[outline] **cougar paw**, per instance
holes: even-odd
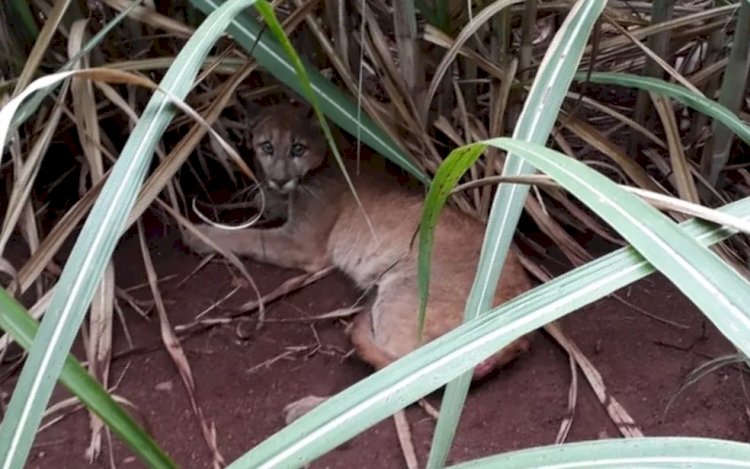
[[[287,425],[291,423],[304,415],[329,398],[327,397],[321,397],[313,395],[309,395],[285,406],[283,411],[284,413],[285,422]]]
[[[183,234],[183,244],[192,251],[199,254],[206,254],[211,252],[214,250],[196,234],[191,230],[186,229]],[[208,229],[212,227],[205,225],[196,225],[196,229],[202,233],[200,234],[208,235]]]
[[[530,350],[531,342],[529,336],[523,336],[505,347],[498,353],[486,359],[478,364],[473,371],[473,380],[478,382],[496,370],[504,367],[516,360],[519,357]]]

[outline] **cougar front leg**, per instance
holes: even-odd
[[[200,225],[195,227],[219,247],[239,255],[251,257],[256,260],[287,268],[297,269],[314,272],[330,265],[326,247],[324,242],[319,242],[313,238],[301,236],[292,236],[288,229],[284,227],[265,230],[261,229],[248,229],[232,231],[222,229],[208,225]],[[206,253],[212,251],[211,247],[196,236],[191,235],[185,241],[190,248],[199,253]]]

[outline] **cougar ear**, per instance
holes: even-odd
[[[305,104],[304,110],[305,110],[306,117],[309,119],[314,119],[317,124],[318,122],[316,118],[315,110],[313,106],[308,104]]]
[[[322,127],[320,122],[315,112],[315,109],[309,104],[305,110],[305,117],[312,127],[318,131],[322,131]]]
[[[248,122],[247,122],[249,130],[252,133],[260,122],[262,121],[264,116],[260,113],[255,113],[250,116]]]
[[[251,133],[268,115],[267,111],[257,104],[252,104],[254,105],[248,106],[248,119],[247,123]]]

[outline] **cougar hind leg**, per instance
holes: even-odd
[[[382,368],[414,350],[423,344],[429,342],[458,327],[462,322],[463,306],[451,296],[439,295],[431,296],[427,308],[424,328],[421,339],[418,334],[418,318],[419,302],[416,292],[416,283],[402,277],[395,276],[381,283],[379,287],[377,297],[371,309],[360,313],[355,319],[350,332],[350,338],[360,358],[377,369]],[[530,349],[531,342],[528,335],[517,339],[481,362],[474,368],[473,379],[478,380],[505,366]]]
[[[356,316],[349,332],[349,336],[358,356],[364,361],[372,366],[377,370],[383,368],[396,360],[375,341],[372,326],[372,317],[370,309],[362,312]]]

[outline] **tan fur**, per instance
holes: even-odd
[[[417,326],[418,301],[417,278],[417,241],[412,242],[421,216],[423,195],[406,190],[383,171],[377,161],[363,161],[359,175],[354,164],[349,165],[349,171],[360,199],[377,235],[375,240],[362,213],[327,149],[319,128],[299,110],[283,106],[267,110],[254,128],[253,145],[256,157],[268,180],[275,180],[276,193],[268,191],[274,197],[283,197],[279,192],[288,192],[288,221],[280,228],[227,231],[204,225],[198,228],[222,248],[282,267],[315,271],[332,264],[352,278],[362,289],[377,287],[377,293],[371,309],[358,315],[350,331],[351,340],[361,358],[376,368],[381,368],[418,347]],[[474,278],[484,231],[484,225],[451,207],[447,207],[439,219],[435,232],[430,291],[423,343],[442,335],[461,324],[466,299]],[[509,252],[493,304],[498,305],[531,288],[531,284],[517,257]],[[512,360],[529,347],[529,339],[523,336],[476,368],[475,377],[480,376]],[[207,251],[209,247],[192,237],[185,241],[196,251]],[[305,146],[304,154],[291,157],[294,142]],[[269,143],[274,147],[268,155]]]

